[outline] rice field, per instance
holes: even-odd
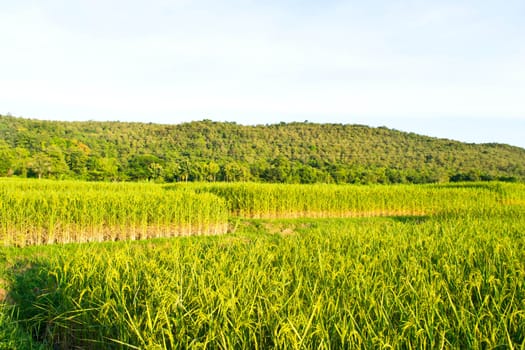
[[[279,218],[318,217],[349,217],[434,215],[441,213],[463,212],[470,209],[487,210],[509,204],[525,204],[525,186],[521,184],[487,183],[463,184],[397,185],[371,185],[367,186],[322,184],[307,185],[242,183],[224,183],[208,184],[204,183],[188,184],[165,185],[165,189],[190,189],[198,193],[212,193],[224,198],[231,215],[247,218]]]
[[[1,179],[0,184],[0,244],[22,246],[36,244],[62,243],[154,238],[198,234],[213,234],[226,233],[228,226],[228,214],[223,199],[209,193],[197,193],[185,190],[175,191],[166,191],[154,184],[118,183],[93,183],[69,181],[44,181]]]
[[[172,206],[173,213],[185,211],[184,196],[196,196],[191,208],[199,208],[197,198],[208,198],[212,204],[197,217],[168,214],[158,223],[146,214],[134,222],[123,214],[110,221],[108,213],[83,222],[96,227],[123,227],[117,242],[82,238],[79,243],[20,246],[9,244],[0,249],[0,327],[0,349],[289,349],[374,349],[525,348],[525,184],[488,184],[412,186],[320,186],[236,184],[188,184],[165,187],[146,184],[96,184],[41,182],[22,183],[5,181],[2,187],[2,218],[11,218],[8,227],[24,228],[6,208],[4,199],[26,191],[59,201],[61,189],[63,193],[93,192],[92,196],[79,194],[77,206],[81,199],[119,202],[125,214],[127,201],[115,198],[135,195],[152,205]],[[188,223],[195,225],[228,224],[229,233],[140,240],[125,235],[126,226],[163,228]],[[63,235],[62,227],[82,227],[78,217],[70,216],[69,222],[61,218],[56,234]],[[89,218],[94,208],[119,208],[109,204],[83,207]],[[36,227],[50,229],[42,219],[26,232],[36,232]],[[36,205],[27,193],[26,201],[10,202]]]

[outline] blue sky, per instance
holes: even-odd
[[[0,113],[33,118],[61,120],[111,120],[171,123],[205,119],[252,124],[261,124],[293,121],[330,122],[381,126],[470,142],[501,142],[525,147],[525,0],[487,1],[434,1],[414,0],[326,1],[174,0],[81,0],[0,1]]]

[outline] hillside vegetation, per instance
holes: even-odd
[[[32,120],[0,115],[0,176],[116,181],[138,181],[151,180],[159,182],[190,181],[241,181],[303,183],[419,183],[486,180],[525,181],[525,149],[501,144],[467,144],[450,140],[433,138],[384,128],[375,128],[359,125],[296,123],[269,125],[246,126],[233,123],[213,122],[208,120],[174,125],[114,122],[64,122]]]

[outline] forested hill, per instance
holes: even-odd
[[[62,122],[33,120],[0,115],[0,176],[11,176],[53,178],[74,178],[92,180],[217,181],[253,181],[307,183],[321,182],[356,183],[388,183],[486,180],[525,181],[525,149],[501,144],[467,144],[455,141],[434,138],[383,128],[374,128],[358,125],[300,123],[248,126],[231,123],[204,121],[172,125],[114,122]]]

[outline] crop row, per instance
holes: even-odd
[[[416,185],[381,186],[261,184],[249,183],[212,183],[180,184],[164,186],[146,183],[93,183],[69,181],[42,181],[34,180],[0,179],[0,245],[22,245],[150,238],[197,234],[215,234],[228,232],[228,220],[233,217],[258,218],[410,216],[483,214],[492,215],[503,206],[525,204],[525,184]]]
[[[503,204],[514,204],[525,203],[525,184],[502,184],[496,183],[461,185],[404,185],[386,186],[376,185],[368,186],[319,184],[311,185],[238,183],[218,183],[216,184],[186,184],[166,185],[167,189],[191,189],[199,193],[208,192],[215,194],[225,199],[230,213],[241,217],[258,218],[335,217],[390,216],[411,216],[461,212],[472,209],[481,210],[490,210]]]
[[[213,234],[226,232],[228,216],[223,199],[208,193],[197,194],[191,191],[165,191],[154,185],[120,184],[97,184],[84,187],[85,183],[40,181],[2,181],[0,185],[0,240],[6,245],[19,245],[49,243],[61,243],[162,237],[191,234]]]
[[[522,208],[509,207],[494,217],[480,217],[474,220],[457,217],[333,219],[242,221],[237,234],[144,242],[127,242],[46,247],[29,268],[15,270],[10,278],[13,282],[12,298],[19,303],[18,322],[38,340],[56,348],[174,349],[178,348],[313,349],[386,348],[519,348],[525,346],[525,213]]]

